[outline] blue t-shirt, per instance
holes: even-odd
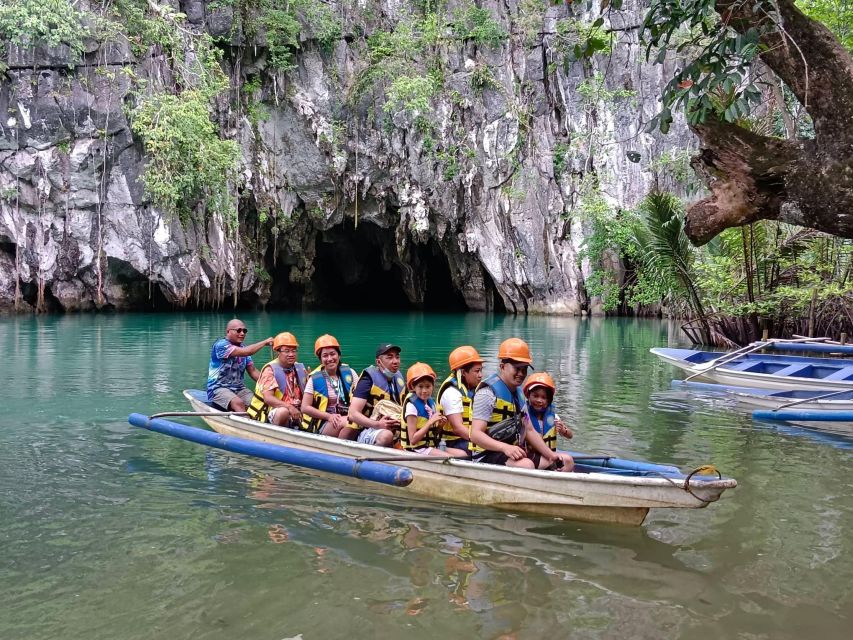
[[[244,373],[248,365],[253,363],[252,358],[248,356],[231,357],[231,354],[236,347],[224,337],[215,342],[212,348],[207,384],[208,401],[212,402],[214,389],[224,387],[236,392],[244,388]]]

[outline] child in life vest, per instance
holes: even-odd
[[[409,368],[406,375],[409,392],[403,402],[401,438],[402,449],[415,453],[438,456],[467,458],[467,454],[462,450],[454,449],[441,450],[440,444],[446,417],[439,413],[432,397],[436,375],[428,364],[417,362]]]
[[[535,430],[541,435],[545,443],[552,451],[556,451],[558,434],[566,438],[573,438],[573,433],[557,415],[553,406],[553,400],[556,389],[555,383],[549,374],[542,372],[533,374],[527,378],[522,388],[527,401],[524,420],[532,425]],[[536,467],[540,468],[540,456],[537,452],[528,451],[528,456],[533,460]],[[568,464],[566,458],[570,458],[567,454],[563,459],[563,467],[558,470],[570,471],[574,463]]]

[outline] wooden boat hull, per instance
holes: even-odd
[[[714,359],[725,355],[724,353],[706,352],[685,349],[653,348],[651,352],[666,362],[683,370],[699,379],[707,380],[726,385],[783,390],[819,390],[827,392],[846,389],[853,390],[853,361],[835,359],[761,354],[746,354],[716,368],[710,369]]]
[[[220,433],[307,450],[355,458],[399,456],[400,462],[392,460],[386,463],[408,467],[415,477],[409,486],[402,488],[373,485],[368,489],[418,496],[437,501],[496,507],[513,511],[539,514],[581,521],[633,525],[641,525],[650,508],[702,508],[717,500],[724,491],[737,485],[735,479],[694,476],[685,491],[685,476],[671,473],[672,467],[660,466],[661,472],[649,476],[623,475],[616,473],[558,473],[547,471],[514,469],[459,460],[441,461],[410,460],[405,452],[275,426],[236,416],[222,415],[209,407],[199,392],[185,391],[185,396],[195,411],[213,413],[203,418],[212,429]],[[335,477],[337,481],[355,482],[369,488],[366,482]]]

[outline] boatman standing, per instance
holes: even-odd
[[[244,384],[244,373],[248,372],[253,380],[258,381],[259,373],[254,365],[251,357],[264,347],[273,344],[272,336],[245,347],[243,343],[248,331],[245,325],[240,319],[232,319],[226,325],[226,336],[216,341],[212,347],[207,384],[207,396],[209,401],[226,410],[244,412],[251,401],[253,393]]]
[[[375,364],[368,367],[362,372],[353,395],[348,414],[348,420],[361,428],[357,438],[358,442],[380,446],[390,446],[394,444],[396,430],[400,428],[399,419],[385,415],[374,418],[370,417],[374,407],[380,400],[388,400],[398,405],[402,405],[402,397],[405,390],[405,382],[399,371],[401,362],[399,346],[389,343],[382,343],[377,347]],[[402,408],[398,407],[397,416]]]
[[[500,361],[498,373],[491,375],[479,384],[475,393],[472,406],[471,448],[473,461],[534,469],[534,461],[527,456],[525,445],[540,456],[540,467],[564,471],[572,470],[573,464],[572,456],[551,450],[530,422],[519,420],[517,429],[502,441],[491,437],[488,430],[499,423],[522,413],[526,403],[520,388],[526,377],[528,369],[532,367],[532,359],[528,344],[519,338],[510,338],[501,343],[498,353]]]

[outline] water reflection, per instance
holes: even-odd
[[[185,408],[180,389],[204,384],[210,345],[222,332],[228,314],[75,315],[0,319],[4,388],[22,390],[31,379],[49,380],[34,393],[9,393],[0,416],[0,537],[4,542],[4,562],[0,564],[0,638],[255,638],[396,637],[653,637],[738,636],[794,638],[805,632],[843,638],[851,609],[853,493],[849,442],[756,423],[723,400],[699,398],[668,390],[674,371],[650,357],[647,348],[677,341],[673,325],[653,321],[453,315],[246,314],[251,341],[289,328],[305,346],[327,330],[342,340],[345,360],[357,368],[371,361],[375,344],[391,336],[402,343],[405,361],[425,360],[444,372],[448,351],[457,344],[474,343],[493,367],[499,342],[510,334],[530,341],[538,369],[551,372],[560,388],[556,408],[576,429],[571,448],[694,467],[711,461],[742,484],[706,510],[653,512],[643,529],[600,527],[399,498],[132,429],[124,421],[131,410],[151,412]]]

